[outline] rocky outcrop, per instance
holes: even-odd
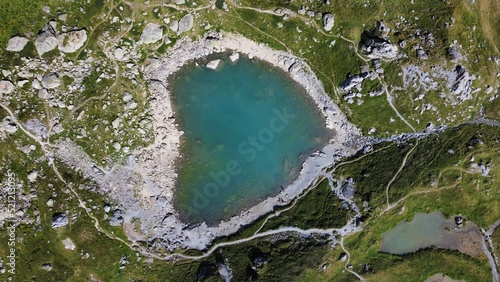
[[[187,14],[179,20],[178,28],[178,32],[181,33],[188,31],[192,29],[194,23],[194,19],[192,15],[191,14]]]
[[[51,227],[55,229],[56,228],[62,227],[66,226],[69,222],[69,220],[67,214],[63,213],[57,213],[53,215]]]
[[[52,73],[48,75],[47,75],[42,78],[42,86],[47,89],[52,89],[56,88],[61,84],[61,80],[59,78],[56,73]]]
[[[368,77],[368,73],[366,72],[365,72],[358,75],[354,75],[350,76],[340,84],[340,86],[343,90],[348,91],[349,91],[354,88],[360,88],[361,86],[361,84],[366,77]]]
[[[6,80],[2,80],[1,82],[0,80],[0,94],[8,94],[12,93],[15,89],[15,88],[14,84],[10,81]]]
[[[63,33],[57,36],[58,42],[58,46],[59,50],[65,53],[71,53],[75,52],[82,47],[83,47],[87,39],[87,33],[85,29],[79,29],[81,30],[76,30],[65,33]]]
[[[109,221],[109,224],[112,226],[120,226],[123,222],[124,220],[123,215],[123,211],[118,209],[114,211],[112,216],[111,217]]]
[[[462,66],[459,65],[455,67],[454,73],[455,77],[451,85],[449,85],[451,91],[455,94],[460,95],[459,98],[461,101],[468,100],[472,98],[472,92],[471,85],[472,87],[472,82],[475,78],[475,75],[470,75],[468,71]]]
[[[360,44],[360,48],[364,55],[372,59],[378,59],[391,60],[396,58],[398,54],[398,49],[396,45],[392,44],[386,40],[379,37],[373,36],[366,32],[362,34],[362,39]]]
[[[333,28],[334,24],[334,15],[328,13],[323,16],[323,28],[326,30],[324,31],[329,31]]]
[[[55,26],[55,22],[48,22],[42,29],[39,33],[35,40],[35,47],[39,56],[43,56],[42,55],[55,49],[58,45],[57,32],[54,27]]]
[[[147,24],[142,33],[140,39],[143,43],[147,44],[151,44],[156,42],[160,40],[163,36],[163,31],[160,25],[159,25],[155,23],[151,23]]]
[[[27,38],[20,36],[15,36],[10,39],[7,45],[6,51],[17,52],[22,51],[28,42],[29,41]]]

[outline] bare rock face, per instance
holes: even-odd
[[[462,66],[459,65],[455,67],[454,74],[454,78],[453,82],[449,86],[451,91],[455,94],[459,95],[459,100],[463,101],[472,99],[472,81],[476,78],[474,75],[470,75],[468,71]]]
[[[148,44],[154,43],[161,39],[163,35],[163,31],[160,25],[153,23],[149,23],[144,29],[142,33],[140,38],[143,43]]]
[[[194,23],[194,19],[192,15],[191,14],[187,14],[179,20],[178,31],[178,32],[182,33],[188,31],[192,29]]]
[[[58,45],[57,32],[51,23],[47,23],[42,29],[39,33],[35,40],[35,47],[39,56],[41,56],[45,53],[49,52],[55,49]]]
[[[7,45],[7,51],[16,52],[22,51],[28,42],[29,41],[27,38],[20,36],[15,36],[10,39]]]
[[[53,89],[57,87],[62,83],[56,73],[52,73],[48,75],[47,75],[42,78],[42,86],[47,89]]]
[[[323,16],[323,28],[326,30],[324,31],[329,31],[333,28],[334,24],[334,15],[328,13]]]
[[[363,33],[362,38],[360,45],[360,48],[364,54],[368,57],[372,59],[380,59],[391,60],[396,58],[398,54],[398,49],[396,45],[392,44],[386,40],[376,36],[372,36],[366,33]]]
[[[15,87],[13,83],[7,80],[3,80],[1,81],[0,82],[0,94],[8,94],[12,93],[15,89]]]
[[[82,47],[83,47],[87,39],[87,33],[85,29],[79,29],[81,30],[76,30],[65,33],[63,33],[57,36],[59,50],[65,53],[71,53],[75,52]]]

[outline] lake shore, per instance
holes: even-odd
[[[254,221],[263,215],[273,211],[274,207],[288,204],[318,179],[326,169],[342,158],[350,156],[370,143],[355,126],[348,122],[347,118],[326,94],[323,85],[305,62],[289,53],[272,49],[266,45],[257,43],[238,34],[211,32],[201,39],[194,41],[188,38],[181,39],[171,48],[165,57],[158,59],[150,59],[143,72],[148,81],[150,96],[150,110],[155,138],[154,143],[147,147],[133,151],[125,165],[115,165],[112,170],[103,174],[96,173],[91,160],[80,162],[81,169],[99,184],[101,194],[109,195],[123,211],[123,227],[130,241],[148,241],[155,250],[166,249],[170,251],[185,248],[202,250],[207,248],[216,238],[236,233],[241,227]],[[334,132],[332,140],[320,151],[308,156],[303,164],[297,179],[276,195],[271,197],[227,220],[221,221],[217,226],[209,226],[205,223],[191,224],[181,221],[173,205],[176,176],[176,161],[179,157],[180,138],[182,134],[175,120],[169,92],[168,78],[188,62],[195,60],[206,61],[206,57],[213,54],[226,52],[243,54],[248,57],[265,61],[285,71],[306,90],[325,118],[325,126]],[[86,160],[85,156],[78,156],[79,160]],[[82,167],[81,163],[89,163],[88,167]],[[66,151],[65,155],[78,155]],[[73,150],[70,145],[65,147]]]

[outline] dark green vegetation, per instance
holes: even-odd
[[[281,213],[279,217],[271,219],[263,226],[262,231],[273,229],[277,229],[282,226],[291,226],[298,227],[302,229],[317,228],[321,228],[325,229],[332,228],[339,228],[347,224],[347,222],[352,214],[348,208],[343,210],[342,205],[343,202],[332,192],[327,180],[323,180],[322,182],[305,196],[297,201],[296,206],[290,210]]]

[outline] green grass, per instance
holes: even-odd
[[[268,221],[264,226],[262,230],[277,229],[282,226],[294,226],[302,229],[317,228],[339,228],[345,225],[349,219],[352,213],[342,208],[342,202],[332,191],[327,180],[323,180],[320,184],[297,202],[296,207],[282,213],[278,218],[274,218]]]

